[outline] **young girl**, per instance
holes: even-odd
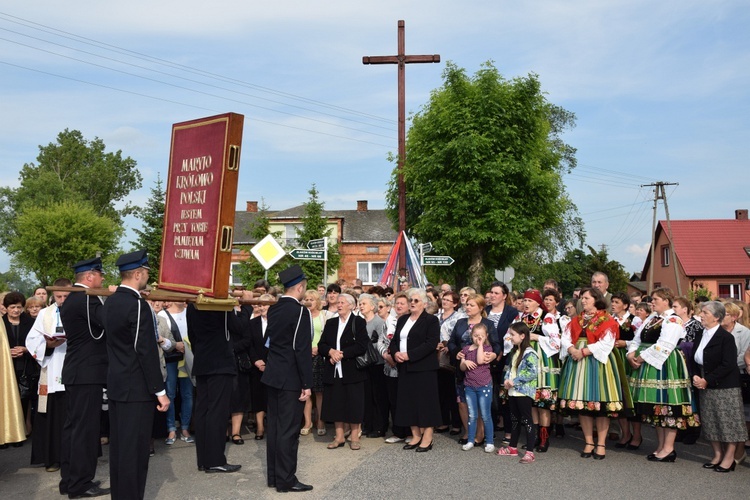
[[[508,327],[514,347],[509,356],[509,361],[506,367],[504,386],[508,391],[508,396],[512,417],[512,432],[509,446],[500,448],[496,453],[501,456],[519,456],[517,447],[522,425],[526,434],[527,451],[520,463],[532,463],[536,460],[532,451],[536,434],[536,430],[533,422],[531,409],[536,395],[539,359],[537,353],[530,345],[530,332],[528,326],[523,322],[517,322]]]
[[[489,342],[487,325],[478,322],[472,329],[472,345],[463,347],[461,351],[464,355],[459,368],[466,373],[464,382],[467,405],[469,414],[467,443],[462,446],[463,451],[471,450],[474,446],[477,427],[477,419],[480,412],[484,426],[486,443],[484,450],[488,454],[495,450],[493,434],[491,410],[492,394],[492,378],[489,365],[492,348]]]

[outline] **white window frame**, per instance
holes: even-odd
[[[385,261],[357,261],[357,278],[361,280],[363,285],[375,285],[377,282],[377,280],[385,267],[386,263]],[[366,267],[367,276],[363,276],[360,272],[360,266],[364,265],[368,267]],[[373,274],[373,266],[380,266],[379,270],[377,270]]]

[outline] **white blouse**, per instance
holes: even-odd
[[[400,340],[399,351],[406,353],[407,351],[407,342],[409,333],[416,321],[408,318],[402,329],[400,333]]]

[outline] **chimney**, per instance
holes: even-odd
[[[737,209],[739,210],[735,210],[735,216],[736,220],[747,221],[748,219],[748,209]]]
[[[257,213],[258,211],[258,202],[256,201],[246,201],[246,211],[248,212]]]
[[[366,200],[358,200],[357,203],[357,211],[360,212],[367,212],[368,210],[368,201]],[[747,219],[747,211],[745,211],[745,215]]]

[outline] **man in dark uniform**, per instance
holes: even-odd
[[[306,290],[307,279],[299,265],[295,265],[279,273],[279,277],[285,288],[284,293],[268,312],[267,338],[269,351],[266,367],[261,380],[268,386],[267,469],[268,487],[275,487],[278,492],[299,492],[312,490],[313,486],[300,483],[296,476],[299,435],[299,426],[305,403],[311,394],[312,380],[312,323],[310,313],[300,302]]]
[[[147,302],[138,293],[146,287],[149,269],[146,250],[123,254],[116,262],[121,276],[121,284],[103,305],[103,321],[107,334],[107,349],[109,357],[109,368],[107,377],[110,425],[110,470],[112,499],[130,499],[144,498],[155,404],[158,410],[165,412],[170,403],[165,390],[161,372],[156,335],[156,318]]]
[[[67,413],[62,435],[61,454],[61,480],[59,486],[60,493],[73,498],[95,497],[109,494],[110,489],[100,488],[99,481],[94,481],[100,448],[100,417],[103,389],[106,383],[107,361],[106,343],[101,318],[102,301],[99,297],[89,296],[83,291],[71,292],[60,312],[60,317],[67,339],[67,351],[62,372],[62,381],[65,386],[67,398]],[[103,278],[101,258],[93,258],[76,263],[73,267],[75,274],[75,288],[100,288]]]
[[[227,463],[225,453],[227,419],[230,413],[230,400],[236,376],[236,364],[231,342],[229,330],[235,331],[237,319],[232,311],[201,311],[191,304],[187,307],[186,318],[194,357],[192,375],[196,377],[196,403],[194,413],[196,452],[198,469],[210,473],[229,473],[238,471],[242,466]]]

